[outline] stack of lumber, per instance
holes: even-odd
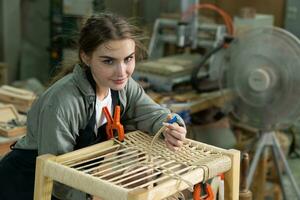
[[[19,112],[21,112],[25,113],[28,111],[36,97],[36,95],[32,92],[27,90],[21,89],[6,85],[4,85],[0,87],[0,102],[8,104],[13,104]]]

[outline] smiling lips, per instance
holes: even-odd
[[[127,78],[121,78],[123,79],[119,79],[113,80],[114,83],[118,85],[125,83],[126,79]]]

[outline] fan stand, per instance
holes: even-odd
[[[283,162],[284,171],[286,172],[289,179],[292,184],[292,186],[298,199],[300,199],[300,194],[298,186],[292,173],[287,162],[286,158],[281,149],[279,143],[277,139],[274,131],[270,131],[272,132],[262,132],[258,142],[256,151],[250,167],[247,179],[247,185],[250,186],[252,182],[252,181],[259,159],[264,151],[266,150],[265,147],[271,147],[272,149],[273,158],[275,162],[276,168],[280,181],[281,190],[282,190],[283,199],[287,199],[286,192],[284,189],[283,178],[283,174],[281,169],[280,168],[280,162]]]

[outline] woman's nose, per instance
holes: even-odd
[[[124,74],[126,70],[126,64],[123,62],[122,62],[118,64],[117,69],[117,75],[119,75],[119,76]]]

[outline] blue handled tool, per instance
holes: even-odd
[[[177,122],[177,117],[175,115],[173,118],[167,121],[167,123],[171,124]]]

